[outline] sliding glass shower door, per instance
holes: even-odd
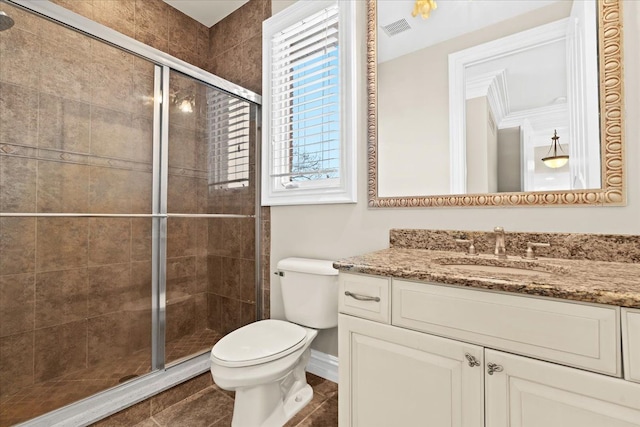
[[[0,275],[0,425],[11,425],[65,405],[151,371],[152,217],[152,181],[154,64],[129,53],[3,2],[2,10],[13,18],[16,26],[0,33]]]
[[[259,209],[256,205],[256,166],[259,106],[215,87],[199,69],[192,72],[199,80],[0,0],[3,11],[12,17],[16,25],[0,33],[0,427],[22,422],[209,350],[222,335],[256,319],[259,282],[256,231]]]
[[[257,106],[233,96],[176,71],[170,71],[168,89],[168,147],[166,207],[167,220],[166,260],[166,362],[170,363],[195,353],[207,350],[224,334],[256,319],[256,266],[255,223],[256,199],[255,172]]]

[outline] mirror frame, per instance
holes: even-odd
[[[378,197],[378,123],[377,100],[377,7],[376,0],[367,0],[367,118],[368,206],[374,208],[409,207],[524,206],[524,207],[554,205],[607,206],[626,206],[624,151],[622,18],[621,0],[596,0],[598,5],[598,40],[600,111],[600,125],[602,184],[600,189],[479,194],[447,195],[396,197]]]

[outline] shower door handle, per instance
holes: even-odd
[[[345,295],[353,298],[360,301],[371,301],[380,302],[380,297],[375,297],[357,294],[355,294],[349,291],[345,291]]]

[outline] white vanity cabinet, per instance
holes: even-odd
[[[640,427],[640,385],[622,379],[620,307],[573,302],[386,278],[340,272],[341,299],[350,283],[357,283],[359,302],[356,310],[346,303],[340,304],[339,331],[340,377],[339,388],[339,426],[344,427],[402,426],[451,427],[485,426],[490,427]],[[372,304],[381,303],[380,280],[390,282],[390,324],[363,308],[367,296],[373,297]],[[639,327],[638,318],[632,316],[624,331]],[[370,295],[367,291],[366,284],[370,279],[372,286]],[[625,351],[632,353],[632,346],[626,346]]]
[[[635,382],[640,383],[640,309],[622,308],[623,347],[624,357],[625,379]]]

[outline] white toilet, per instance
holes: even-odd
[[[220,388],[236,391],[232,427],[281,427],[311,400],[313,391],[306,381],[305,369],[310,357],[310,345],[317,334],[317,329],[326,329],[336,327],[338,323],[338,271],[332,267],[332,261],[298,258],[285,258],[277,264],[281,285],[286,321],[272,319],[259,321],[245,326],[226,335],[211,350],[211,370],[214,381]]]

